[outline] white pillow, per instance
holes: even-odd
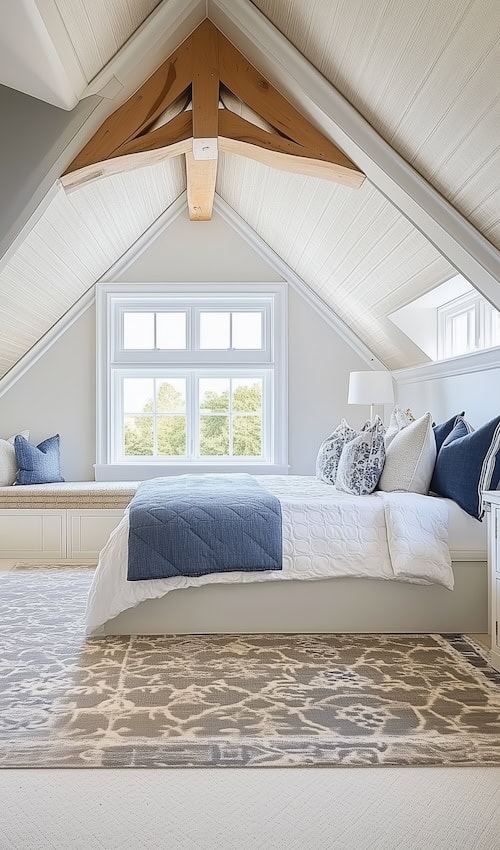
[[[408,426],[411,422],[415,421],[415,417],[410,409],[403,411],[399,406],[395,406],[391,413],[389,425],[386,431],[385,438],[385,445],[386,450],[398,432]]]
[[[11,485],[15,482],[18,468],[16,458],[14,443],[16,435],[14,435],[7,440],[0,439],[0,486],[7,486]],[[19,432],[25,439],[29,440],[29,431]]]
[[[357,436],[345,445],[339,461],[335,485],[337,489],[354,495],[368,495],[374,491],[378,483],[384,465],[385,453],[384,436],[385,430],[381,419],[377,416],[373,425],[367,427]]]
[[[436,459],[436,446],[432,423],[432,417],[429,412],[425,415],[406,426],[396,434],[386,451],[386,460],[379,484],[379,489],[387,492],[398,491],[428,494]]]

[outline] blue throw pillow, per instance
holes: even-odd
[[[438,495],[452,499],[469,514],[479,519],[483,517],[482,496],[483,491],[497,488],[500,481],[500,416],[475,431],[470,431],[470,426],[462,418],[458,417],[455,427],[444,441],[438,454],[431,486],[431,490]]]
[[[455,415],[442,424],[433,424],[433,428],[436,441],[436,449],[438,453],[445,440],[452,431],[456,423],[457,418],[460,416],[465,416],[465,411],[462,411],[462,413]]]
[[[56,435],[45,440],[37,446],[32,445],[23,437],[19,435],[15,438],[15,450],[17,463],[19,467],[15,483],[23,485],[52,483],[65,481],[60,472],[60,453],[59,449],[60,437]]]

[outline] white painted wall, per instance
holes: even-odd
[[[234,282],[273,282],[283,280],[216,212],[210,222],[190,222],[186,208],[128,268],[117,279],[121,282]]]
[[[469,421],[476,428],[500,414],[500,362],[498,368],[410,383],[401,384],[397,388],[398,403],[404,408],[410,407],[416,415],[421,415],[430,409],[436,422],[441,422],[464,410]]]
[[[35,443],[59,431],[61,437],[62,473],[67,480],[92,480],[95,460],[95,311],[92,307],[64,334],[0,400],[0,436],[7,437],[19,430],[30,428]],[[349,371],[367,368],[365,363],[298,293],[289,291],[289,460],[291,473],[313,474],[318,445],[344,415],[357,425],[365,419],[369,408],[347,407]],[[220,281],[263,282],[281,279],[217,214],[210,223],[192,223],[183,214],[122,274],[120,280],[131,282]]]
[[[61,456],[62,474],[68,480],[92,480],[95,460],[95,310],[92,306],[54,344],[4,396],[0,397],[0,437],[7,437],[24,429],[30,429],[30,441],[37,443],[58,432],[61,437]]]

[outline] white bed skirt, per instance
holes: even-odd
[[[455,589],[451,592],[441,586],[418,585],[395,581],[347,577],[313,581],[296,581],[237,584],[214,584],[178,590],[158,599],[148,599],[105,623],[100,635],[145,634],[294,633],[385,633],[389,632],[408,633],[484,633],[488,631],[488,578],[486,561],[453,562]]]

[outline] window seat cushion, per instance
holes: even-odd
[[[133,481],[125,482],[61,482],[48,484],[5,486],[0,487],[0,509],[125,509],[135,493],[139,482]]]

